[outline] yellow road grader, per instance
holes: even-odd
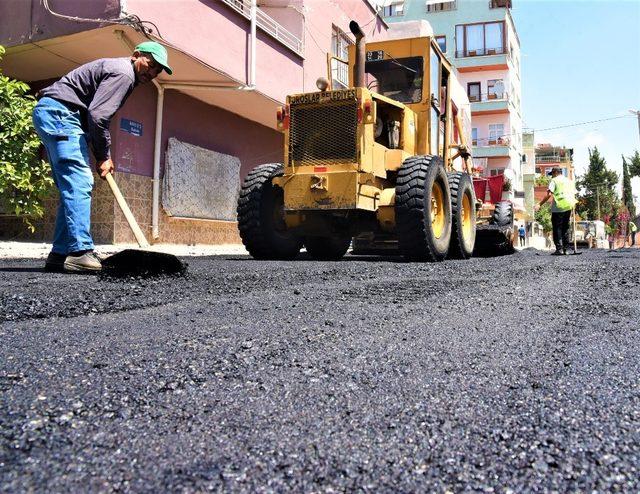
[[[338,260],[345,254],[353,240],[355,252],[387,246],[411,261],[439,261],[448,257],[466,259],[472,256],[475,248],[486,253],[508,250],[511,245],[513,214],[511,203],[500,203],[487,208],[482,199],[476,200],[473,184],[470,151],[467,146],[459,109],[451,99],[455,73],[433,37],[390,40],[365,44],[364,35],[357,23],[352,21],[349,26],[357,41],[349,53],[350,88],[330,90],[326,78],[318,79],[319,91],[288,96],[286,104],[277,111],[278,128],[284,133],[284,164],[272,163],[257,166],[247,176],[241,188],[237,210],[240,236],[249,253],[256,259],[294,259],[304,245],[310,257],[321,260]],[[476,246],[476,238],[483,241],[483,250]]]

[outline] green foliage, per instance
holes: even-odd
[[[545,232],[548,232],[552,230],[551,215],[551,206],[548,204],[544,204],[539,210],[535,212],[535,219],[542,227]]]
[[[505,179],[502,188],[503,191],[507,192],[512,190],[512,184],[510,179],[506,178]]]
[[[49,165],[39,157],[40,142],[32,123],[32,111],[36,103],[34,97],[25,94],[29,91],[29,86],[25,83],[5,77],[0,73],[0,210],[5,210],[23,218],[31,231],[35,230],[32,219],[42,217],[44,213],[43,200],[51,189],[53,182],[50,176]],[[0,45],[0,59],[5,51]]]
[[[631,182],[631,177],[629,173],[628,165],[624,156],[622,156],[623,164],[622,196],[622,201],[627,210],[631,217],[635,217],[636,213],[635,206],[633,200],[633,196]]]
[[[615,218],[620,208],[621,202],[617,195],[615,190],[618,180],[618,174],[614,171],[607,168],[605,159],[600,154],[596,146],[593,150],[589,149],[589,166],[587,172],[577,179],[576,188],[580,193],[576,211],[581,217],[589,220],[602,219],[606,222],[608,218]]]
[[[545,175],[541,175],[535,178],[535,186],[543,186],[547,187],[548,186],[551,178]]]
[[[628,157],[629,161],[629,172],[630,176],[640,176],[640,154],[637,149],[632,157]]]

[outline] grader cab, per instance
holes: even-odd
[[[411,261],[439,261],[449,257],[467,259],[473,255],[477,228],[489,230],[489,243],[509,243],[513,220],[507,227],[504,217],[510,202],[488,210],[475,198],[470,156],[460,115],[461,110],[452,100],[452,87],[456,83],[454,71],[433,37],[427,37],[377,42],[365,45],[363,33],[357,23],[351,21],[350,28],[358,42],[350,49],[350,88],[331,90],[326,80],[318,79],[319,91],[288,96],[285,107],[278,108],[277,123],[284,136],[284,162],[261,165],[250,171],[243,184],[238,203],[238,220],[240,235],[249,253],[256,259],[294,259],[303,246],[314,259],[337,260],[345,254],[353,240],[355,249],[389,245]],[[487,212],[485,221],[478,220],[477,212]],[[495,213],[500,213],[503,225],[497,225]]]

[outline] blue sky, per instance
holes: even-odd
[[[596,145],[606,159],[608,166],[621,174],[622,168],[621,154],[627,156],[640,149],[640,137],[637,118],[629,113],[629,109],[640,110],[640,0],[513,0],[512,14],[521,43],[522,99],[524,121],[527,127],[541,129],[579,122],[622,116],[620,119],[556,130],[536,132],[536,143],[548,142],[575,148],[574,158],[577,174],[583,173],[588,163],[588,148]],[[633,179],[634,195],[640,196],[640,179]]]

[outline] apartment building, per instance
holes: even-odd
[[[98,58],[130,56],[134,45],[151,38],[167,45],[174,75],[163,74],[152,84],[138,87],[111,121],[112,155],[117,167],[116,179],[142,228],[152,241],[182,243],[239,243],[234,207],[242,178],[256,165],[283,160],[283,138],[276,125],[276,108],[284,103],[287,94],[316,91],[316,78],[327,75],[327,63],[331,54],[335,85],[348,84],[348,77],[339,59],[344,58],[347,45],[354,42],[347,26],[352,18],[367,28],[369,38],[384,36],[388,27],[368,0],[90,0],[3,0],[0,4],[0,43],[8,49],[0,64],[4,75],[28,82],[34,89],[43,88],[79,65]],[[93,236],[98,243],[135,242],[124,219],[103,180],[96,179],[92,215]],[[47,203],[47,215],[37,230],[35,239],[51,239],[56,198]],[[26,234],[20,220],[0,216],[0,238]]]
[[[523,206],[523,156],[521,103],[520,44],[513,19],[510,12],[511,0],[450,0],[446,1],[420,0],[381,0],[381,15],[390,24],[391,33],[402,22],[424,20],[429,22],[443,51],[458,70],[460,81],[466,89],[471,104],[473,157],[475,166],[484,177],[502,174],[512,182],[513,192],[508,196],[518,205]]]
[[[542,143],[535,146],[535,173],[546,176],[552,168],[557,167],[561,169],[565,177],[574,180],[573,149],[562,146],[555,146],[549,143]]]

